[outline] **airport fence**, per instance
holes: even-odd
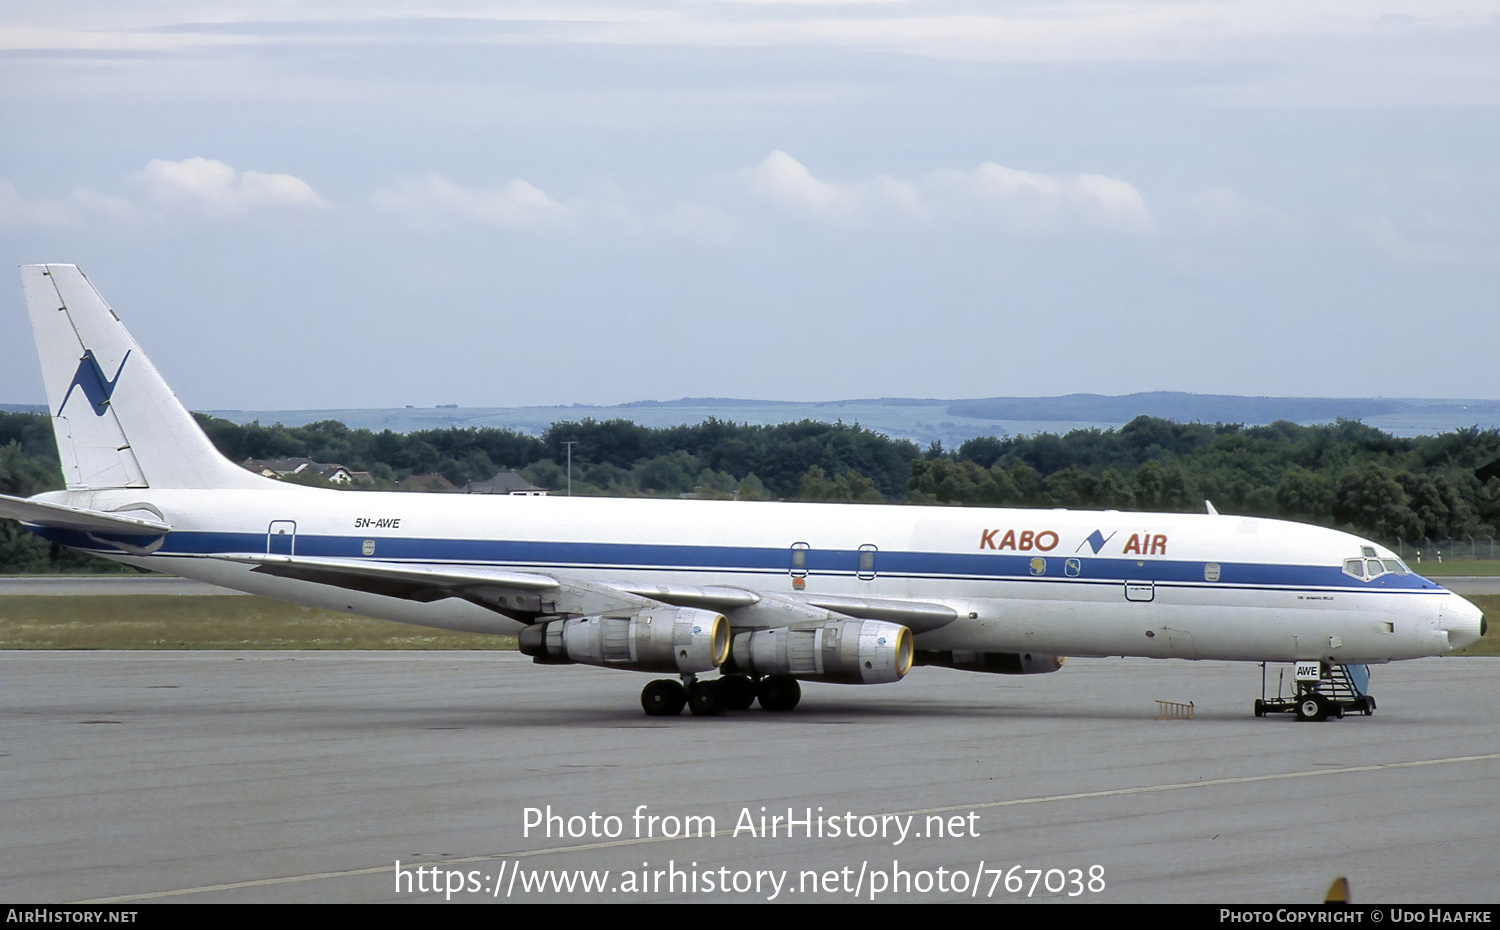
[[[1483,561],[1500,559],[1500,548],[1496,544],[1496,539],[1490,535],[1477,536],[1443,537],[1425,537],[1414,540],[1408,540],[1398,537],[1388,544],[1403,560],[1415,565],[1427,561]]]

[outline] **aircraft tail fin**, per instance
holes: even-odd
[[[112,310],[77,267],[69,264],[22,265],[22,280],[41,364],[49,406],[66,485],[70,490],[124,488],[243,488],[264,486],[266,480],[233,464],[221,455],[161,377]]]

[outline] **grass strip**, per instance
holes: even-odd
[[[1421,563],[1406,559],[1406,563],[1414,572],[1427,577],[1464,576],[1500,576],[1500,560],[1447,560],[1440,563],[1429,558]]]
[[[263,597],[150,595],[114,596],[0,596],[0,649],[89,649],[400,650],[515,650],[515,637],[454,633],[318,609],[307,609]]]

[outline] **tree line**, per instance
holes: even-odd
[[[854,425],[806,421],[760,427],[711,419],[694,425],[651,429],[626,420],[558,422],[540,436],[496,428],[433,429],[403,434],[354,429],[334,420],[294,427],[233,422],[199,415],[198,420],[217,447],[233,460],[304,457],[369,473],[372,480],[353,489],[394,489],[411,476],[440,475],[455,485],[491,478],[498,470],[515,469],[535,484],[560,492],[566,487],[569,443],[574,495],[808,500],[1188,512],[1201,512],[1207,498],[1222,512],[1285,518],[1331,526],[1387,541],[1500,534],[1500,432],[1473,428],[1432,436],[1398,438],[1352,420],[1308,427],[1282,421],[1264,426],[1180,423],[1140,416],[1119,429],[970,439],[953,451],[896,439]],[[44,415],[0,412],[0,493],[23,496],[63,486],[50,424]],[[8,520],[0,525],[0,572],[69,570],[106,563],[53,550]]]
[[[1352,420],[1308,427],[1282,421],[1264,426],[1183,424],[1141,416],[1117,430],[1087,430],[1001,439],[986,436],[967,441],[950,456],[932,450],[912,467],[909,499],[969,505],[1090,508],[1179,512],[1201,511],[1209,499],[1221,512],[1291,519],[1344,529],[1385,541],[1494,536],[1500,521],[1500,432],[1471,428],[1430,436],[1399,438]]]

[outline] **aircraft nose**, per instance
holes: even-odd
[[[1447,632],[1451,646],[1456,649],[1467,647],[1478,641],[1485,633],[1487,624],[1480,609],[1469,601],[1455,594],[1448,594],[1441,602],[1439,612],[1439,627]]]

